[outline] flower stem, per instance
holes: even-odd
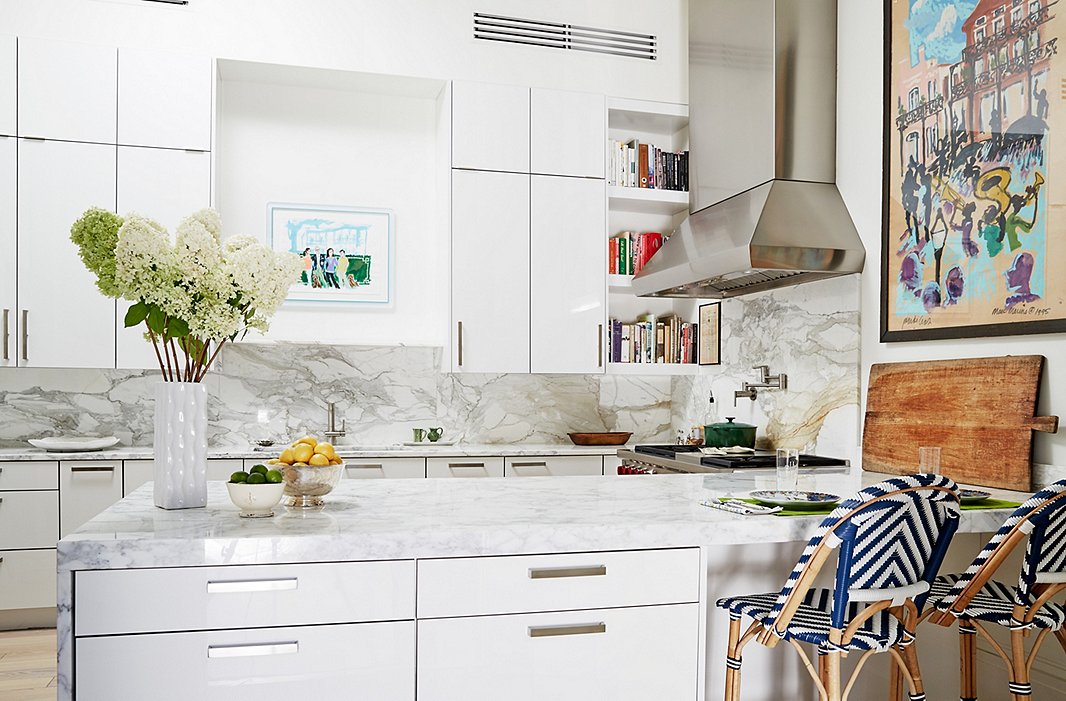
[[[227,339],[222,339],[218,344],[207,362],[202,367],[194,381],[198,382],[203,378],[224,345]]]
[[[161,355],[157,338],[153,331],[149,327],[148,331],[150,339],[151,339],[160,369],[165,381],[169,380],[167,369],[163,361],[162,355]]]

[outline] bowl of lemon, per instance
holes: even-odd
[[[252,467],[248,472],[240,471],[234,472],[227,483],[227,488],[232,502],[239,508],[241,517],[250,518],[270,517],[274,515],[273,508],[281,501],[284,491],[283,473],[277,469],[271,469],[261,463]]]
[[[325,503],[321,497],[332,491],[344,471],[343,461],[338,457],[331,443],[318,441],[315,437],[309,435],[299,439],[281,451],[278,458],[267,461],[269,467],[274,467],[280,471],[283,477],[286,506],[307,508],[321,506]]]

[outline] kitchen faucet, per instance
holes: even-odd
[[[761,380],[755,383],[743,382],[742,389],[734,392],[734,406],[736,406],[736,400],[743,397],[754,401],[758,395],[758,389],[787,389],[787,375],[783,373],[771,375],[769,371],[769,366],[765,365],[757,365],[752,368],[760,371]]]
[[[342,423],[339,430],[336,426],[336,411],[334,402],[327,402],[327,427],[323,434],[326,438],[332,438],[341,437],[346,435],[346,420],[342,419]]]

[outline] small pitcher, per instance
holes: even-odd
[[[430,442],[435,442],[440,440],[443,434],[443,428],[441,427],[427,429],[427,436]]]

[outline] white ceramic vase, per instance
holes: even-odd
[[[202,383],[182,382],[161,382],[156,387],[154,447],[154,504],[162,509],[177,509],[205,507],[207,499],[206,479],[207,459],[206,421],[207,398],[206,388]]]

